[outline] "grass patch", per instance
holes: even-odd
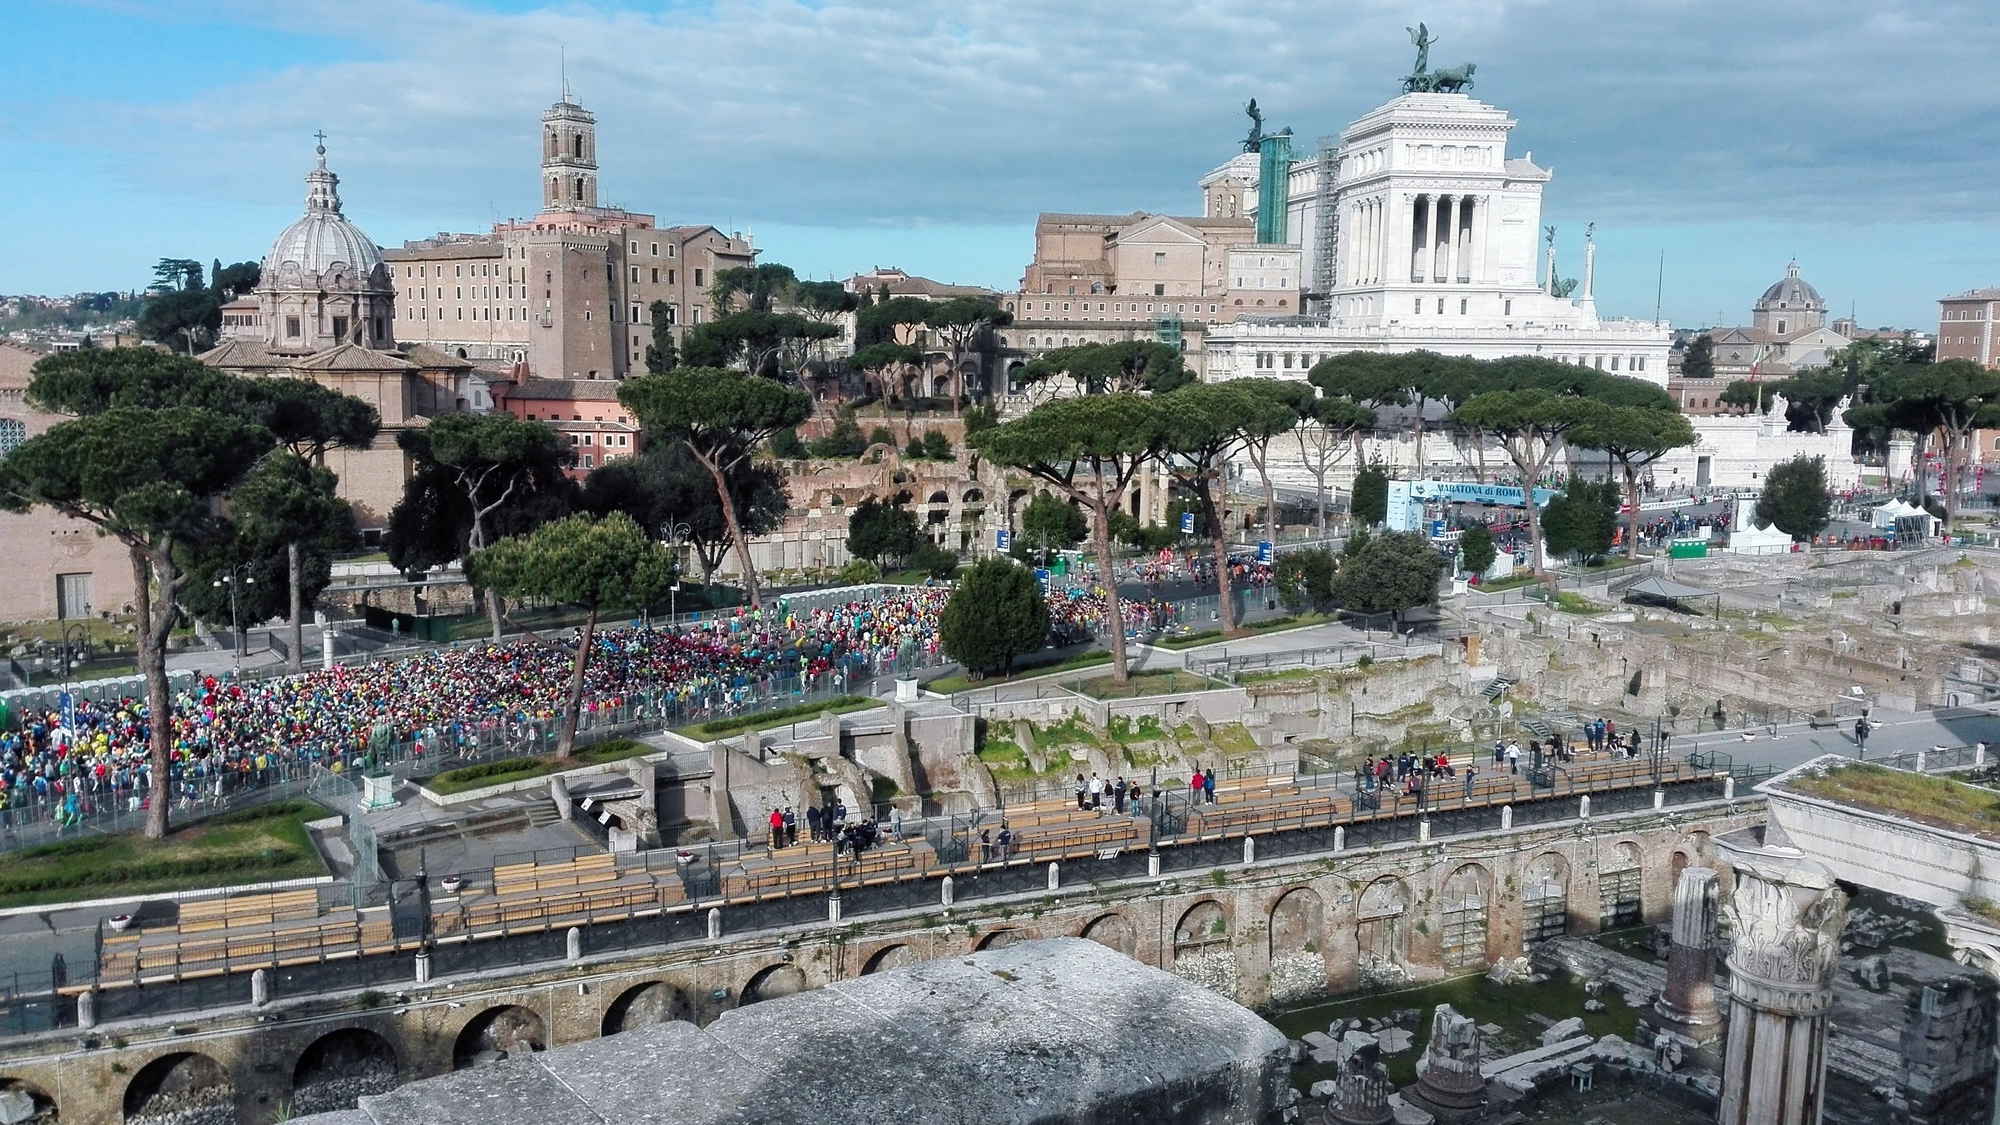
[[[1217,687],[1216,683],[1206,677],[1180,670],[1133,672],[1125,684],[1117,684],[1108,675],[1080,681],[1073,687],[1083,694],[1099,699],[1133,698],[1141,696],[1207,690]]]
[[[1178,651],[1251,635],[1305,628],[1337,621],[1336,617],[1329,614],[1308,613],[1299,615],[1279,617],[1245,625],[1236,637],[1227,637],[1218,629],[1205,630],[1168,639],[1149,643],[1154,647]]]
[[[1950,829],[1988,833],[2000,832],[2000,792],[1940,777],[1922,775],[1857,763],[1830,768],[1823,776],[1803,775],[1786,782],[1790,787],[1805,794],[1885,812]]]
[[[1594,614],[1604,611],[1604,607],[1579,594],[1567,591],[1557,591],[1552,598],[1552,603],[1559,611],[1575,614]]]
[[[821,702],[804,704],[716,720],[681,728],[681,733],[706,741],[745,731],[781,725],[798,719],[816,717],[827,710],[839,714],[879,706],[879,701],[867,697],[845,696]]]
[[[1307,667],[1301,667],[1281,670],[1242,674],[1236,678],[1240,684],[1254,684],[1290,681],[1309,681],[1317,678],[1318,669]]]
[[[314,802],[295,799],[219,815],[174,831],[161,841],[148,841],[139,833],[85,837],[42,845],[12,853],[0,871],[0,908],[127,894],[138,895],[215,886],[228,886],[324,875],[327,870],[302,824],[329,814]]]
[[[652,752],[654,747],[630,739],[618,738],[577,749],[569,758],[549,755],[494,761],[443,772],[421,782],[424,787],[439,795],[448,796],[476,789],[502,785],[584,767],[610,763]]]
[[[1055,661],[1032,665],[1018,666],[1014,672],[1003,676],[989,675],[979,680],[968,679],[968,673],[960,672],[924,683],[925,690],[941,694],[950,694],[975,688],[989,687],[1031,678],[1110,663],[1112,657],[1108,651],[1095,651]]]
[[[1023,749],[1010,740],[989,738],[978,750],[976,755],[980,761],[988,766],[996,781],[1029,779],[1038,776],[1031,759]]]

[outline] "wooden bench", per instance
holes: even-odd
[[[1031,857],[1042,860],[1094,855],[1101,851],[1114,847],[1124,850],[1146,840],[1150,825],[1146,822],[1129,818],[1115,818],[1106,821],[1073,823],[1024,832],[1017,827],[1009,844],[1007,858],[1011,859]]]
[[[1230,805],[1206,805],[1193,810],[1188,819],[1187,830],[1192,834],[1205,838],[1250,829],[1271,821],[1277,824],[1331,818],[1337,808],[1330,795],[1308,795],[1282,798],[1261,802],[1243,802]]]
[[[317,917],[319,913],[318,889],[307,889],[201,900],[180,904],[177,928],[183,932],[198,932],[247,924],[257,924]]]
[[[835,870],[830,848],[822,847],[815,856],[794,858],[790,849],[774,860],[745,860],[725,873],[723,887],[726,898],[744,895],[758,898],[802,886],[816,888],[829,882]],[[845,854],[838,859],[838,876],[844,884],[889,882],[922,875],[934,867],[930,846],[923,841],[908,841],[902,844],[886,844],[864,851],[859,858]]]

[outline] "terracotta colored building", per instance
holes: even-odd
[[[545,422],[555,428],[578,454],[570,475],[580,481],[594,468],[622,458],[638,455],[644,449],[644,431],[617,398],[618,381],[607,379],[542,379],[529,377],[514,385],[496,385],[495,396],[498,407],[522,419]]]

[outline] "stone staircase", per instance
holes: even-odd
[[[556,822],[563,819],[563,812],[557,808],[552,798],[545,796],[528,803],[525,809],[530,826],[539,827]]]
[[[1518,678],[1502,675],[1496,677],[1483,688],[1481,693],[1488,701],[1496,701],[1518,683]]]
[[[1533,718],[1523,718],[1521,725],[1539,740],[1546,740],[1551,736],[1552,730],[1546,723],[1539,719]]]

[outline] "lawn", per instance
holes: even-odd
[[[1081,693],[1099,699],[1116,699],[1214,689],[1223,686],[1204,676],[1180,670],[1132,672],[1126,684],[1117,684],[1107,675],[1080,681],[1072,686]]]
[[[868,697],[844,696],[820,702],[803,704],[716,720],[680,728],[680,732],[696,739],[707,741],[746,731],[771,727],[807,718],[813,718],[828,710],[839,714],[881,706],[880,701]]]
[[[1335,615],[1308,613],[1303,615],[1281,617],[1245,625],[1238,637],[1265,633],[1288,631],[1337,621]],[[1227,637],[1219,630],[1206,630],[1162,641],[1150,642],[1153,647],[1164,648],[1178,651],[1237,638]]]
[[[655,751],[655,747],[629,739],[620,738],[580,748],[567,759],[552,754],[539,756],[500,760],[443,772],[421,782],[423,787],[438,795],[448,796],[476,789],[496,786],[584,767],[618,761]]]
[[[1242,674],[1237,677],[1238,682],[1245,685],[1264,684],[1288,681],[1310,681],[1318,676],[1319,669],[1308,667],[1286,669]]]
[[[1802,775],[1785,782],[1790,787],[1804,794],[1902,816],[1950,829],[1987,833],[2000,832],[2000,792],[1940,777],[1922,775],[1857,763],[1831,767],[1823,776]]]
[[[297,799],[224,814],[175,830],[163,841],[148,841],[139,833],[82,837],[12,852],[0,866],[0,907],[9,907],[311,877],[327,874],[326,868],[302,823],[329,815],[325,809],[311,802]]]
[[[1019,666],[1009,675],[989,675],[982,679],[973,680],[963,671],[928,682],[924,686],[925,690],[941,694],[950,694],[974,688],[992,687],[1020,680],[1109,663],[1112,655],[1107,651],[1097,651],[1082,654],[1058,661]]]

